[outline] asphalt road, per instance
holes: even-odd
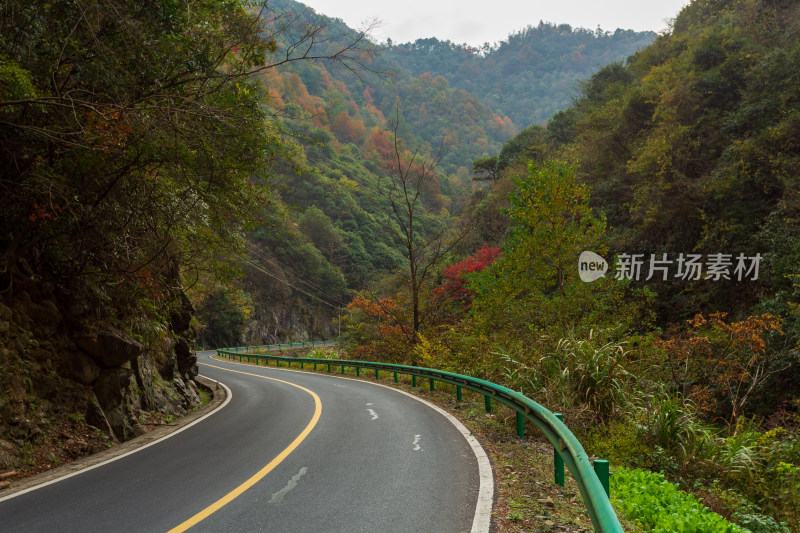
[[[333,532],[471,532],[479,489],[479,470],[474,451],[457,428],[432,408],[395,390],[358,381],[273,368],[255,367],[214,360],[206,352],[198,354],[201,374],[226,384],[232,392],[230,403],[205,420],[153,446],[82,474],[0,502],[0,531],[68,532],[113,531],[216,531]]]

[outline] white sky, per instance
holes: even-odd
[[[345,21],[351,28],[362,29],[367,21],[378,18],[382,24],[372,35],[378,41],[385,41],[388,36],[396,43],[413,41],[418,38],[431,37],[478,46],[486,42],[492,43],[503,40],[510,34],[530,25],[537,25],[540,20],[560,24],[564,23],[593,30],[599,25],[604,30],[612,31],[618,28],[641,31],[648,30],[659,32],[669,28],[668,20],[673,19],[690,0],[436,0],[395,0],[388,2],[372,0],[300,0],[318,13]]]

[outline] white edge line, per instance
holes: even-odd
[[[494,480],[490,462],[485,451],[479,442],[465,426],[456,418],[445,410],[426,400],[400,389],[379,383],[334,375],[318,374],[308,371],[284,368],[266,367],[259,367],[275,370],[308,374],[338,379],[349,380],[381,387],[403,394],[426,405],[439,413],[452,423],[464,437],[470,446],[477,460],[479,471],[479,491],[471,533],[488,533],[490,529],[494,492]],[[213,359],[214,361],[251,367],[256,365],[241,363],[219,359]]]
[[[108,464],[133,454],[160,443],[182,432],[216,413],[226,406],[231,400],[232,394],[231,390],[223,383],[210,378],[206,378],[222,386],[226,391],[226,399],[217,407],[212,411],[184,426],[158,439],[136,448],[123,454],[104,461],[54,479],[14,493],[4,497],[0,497],[0,502],[6,501],[16,497],[45,487],[84,473],[94,469]]]

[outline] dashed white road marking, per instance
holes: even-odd
[[[367,409],[367,410],[372,416],[371,420],[374,420],[379,418],[377,413],[372,409]]]
[[[299,480],[307,471],[307,467],[302,467],[297,474],[293,476],[285,487],[279,491],[273,494],[268,503],[280,503],[285,495],[294,488],[296,487]]]
[[[421,436],[422,435],[415,435],[415,437],[413,443],[414,447],[413,451],[417,451],[421,450],[421,446],[420,448],[419,443]]]
[[[477,461],[479,470],[479,492],[472,526],[471,533],[488,533],[491,525],[491,513],[493,505],[494,487],[494,481],[491,464],[485,451],[479,442],[463,424],[452,415],[441,408],[429,402],[410,393],[383,384],[358,380],[341,376],[327,376],[332,378],[358,382],[388,389],[404,395],[426,405],[446,418],[455,426],[464,437],[470,446]],[[289,372],[302,372],[301,370],[287,369],[281,368],[280,371]],[[340,387],[347,387],[336,384]]]

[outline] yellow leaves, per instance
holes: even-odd
[[[237,94],[239,97],[248,96],[251,92],[251,88],[245,84],[241,84],[237,82],[236,84],[235,82],[235,87],[237,90]]]
[[[339,180],[340,185],[352,191],[357,191],[359,188],[359,184],[356,182],[342,175]]]

